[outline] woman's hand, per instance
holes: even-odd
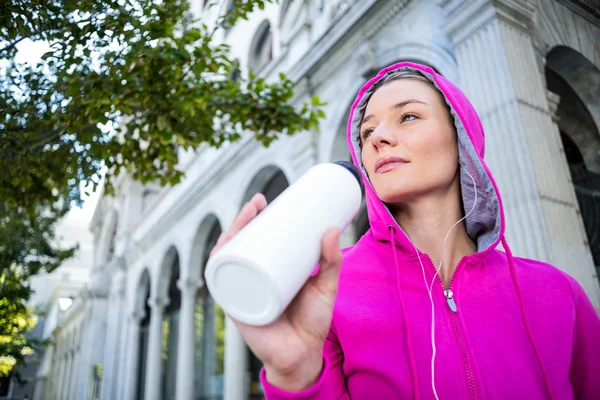
[[[300,391],[309,387],[318,380],[323,366],[322,351],[330,327],[335,299],[338,287],[338,280],[342,256],[339,246],[339,229],[330,227],[324,234],[321,246],[320,268],[318,274],[310,278],[280,317],[271,324],[264,326],[250,326],[234,320],[245,341],[255,355],[264,363],[267,379],[272,385],[288,391]],[[228,231],[222,234],[213,250],[211,256],[262,211],[268,204],[263,194],[258,194],[245,204]]]

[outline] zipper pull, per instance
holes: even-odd
[[[444,294],[447,300],[447,303],[450,309],[454,312],[458,311],[457,310],[457,307],[455,302],[453,298],[453,293],[449,288],[448,290],[444,290]]]

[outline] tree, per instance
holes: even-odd
[[[29,209],[18,207],[6,208],[6,202],[0,202],[0,377],[8,376],[12,372],[13,366],[22,363],[27,355],[41,348],[44,342],[28,335],[28,331],[35,325],[35,319],[27,303],[32,293],[28,278],[42,271],[51,272],[65,260],[73,255],[75,248],[59,249],[54,242],[53,225],[67,212],[67,207],[56,205],[42,205]],[[18,373],[15,377],[20,380]]]
[[[39,271],[50,270],[73,252],[54,249],[50,230],[72,201],[80,200],[79,183],[83,181],[94,189],[106,170],[106,191],[111,192],[110,176],[124,172],[145,183],[157,180],[163,185],[177,184],[183,176],[177,167],[179,149],[195,149],[202,144],[217,147],[227,141],[238,141],[244,132],[252,132],[256,140],[267,146],[280,135],[317,129],[319,119],[324,116],[318,97],[298,107],[291,106],[293,83],[282,74],[276,82],[268,82],[251,74],[241,77],[227,45],[217,40],[220,28],[231,26],[257,8],[276,0],[239,0],[210,26],[193,20],[187,0],[10,0],[0,11],[0,195],[1,202],[0,239],[17,238],[24,246],[18,251],[9,252],[0,265],[0,276],[7,276],[26,287],[26,278]],[[36,66],[14,62],[18,44],[24,40],[46,41],[51,47]],[[26,257],[39,252],[37,246],[54,251],[48,264],[31,264]],[[15,291],[6,299],[25,302],[29,296],[27,291]],[[24,215],[29,223],[29,229],[19,231],[18,223]]]

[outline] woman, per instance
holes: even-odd
[[[262,379],[267,399],[479,399],[600,399],[600,319],[579,284],[562,271],[541,262],[513,257],[504,236],[504,216],[499,192],[484,160],[484,133],[478,116],[462,92],[430,68],[412,63],[400,63],[384,69],[361,89],[352,108],[348,125],[348,141],[354,163],[362,170],[371,229],[352,247],[340,253],[338,245],[339,232],[330,228],[323,237],[320,272],[310,279],[280,319],[266,327],[253,327],[236,322],[249,347],[264,364]],[[263,196],[257,195],[244,207],[231,228],[220,239],[215,251],[267,205]],[[501,242],[505,251],[495,249]]]

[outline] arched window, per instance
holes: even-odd
[[[114,257],[115,250],[115,246],[117,231],[117,229],[118,213],[115,218],[115,222],[113,226],[111,228],[110,240],[109,244],[107,262],[110,262]]]
[[[148,346],[149,334],[149,328],[151,317],[151,311],[148,302],[150,295],[150,279],[148,271],[145,270],[140,281],[140,285],[143,289],[139,300],[141,301],[140,308],[143,309],[143,318],[139,321],[140,327],[138,341],[139,339],[139,344],[137,358],[137,364],[136,400],[141,400],[145,398],[145,382]]]
[[[268,62],[272,60],[273,54],[272,34],[270,25],[268,21],[263,21],[258,30],[251,45],[249,57],[249,69],[253,71],[258,71],[264,67]]]
[[[195,392],[198,399],[213,399],[222,398],[224,391],[224,360],[225,338],[225,315],[221,308],[216,304],[204,285],[198,292],[195,311],[196,362]],[[222,231],[219,223],[216,219],[206,238],[200,266],[203,272],[208,260],[210,251],[216,243]]]
[[[162,375],[162,399],[170,399],[175,397],[176,383],[178,342],[179,336],[179,322],[181,302],[181,292],[177,286],[177,282],[180,277],[180,268],[178,255],[176,256],[172,263],[170,280],[168,290],[169,302],[165,310],[162,328],[163,337],[162,338],[162,358],[163,362]]]
[[[228,1],[224,9],[224,14],[226,18],[231,13],[235,6],[233,0],[228,0]],[[225,31],[225,35],[226,37],[232,27],[226,22],[223,23],[223,28]]]
[[[283,0],[281,5],[280,18],[280,26],[282,25],[290,8],[291,2],[291,0]]]
[[[278,168],[272,165],[266,167],[259,171],[248,187],[243,198],[245,203],[257,192],[263,193],[268,203],[270,203],[282,193],[290,185],[284,173]],[[258,400],[264,398],[263,388],[260,382],[260,372],[263,365],[258,358],[247,347],[248,367],[247,374],[249,377],[249,386],[247,389],[249,400]]]
[[[550,51],[546,59],[545,75],[548,90],[558,96],[559,102],[556,111],[557,122],[563,147],[570,172],[571,179],[579,205],[583,224],[587,235],[588,243],[597,273],[600,273],[600,160],[597,156],[600,152],[600,119],[595,116],[600,115],[596,94],[598,88],[589,82],[600,82],[600,70],[580,53],[568,47],[558,46]]]
[[[238,59],[235,59],[233,62],[233,66],[232,71],[230,75],[230,80],[234,82],[238,82],[240,78],[241,73],[240,68],[240,63]]]

